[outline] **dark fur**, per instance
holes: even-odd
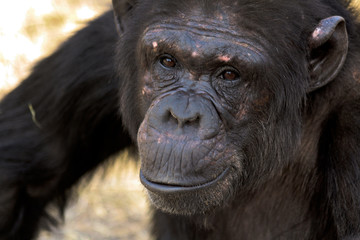
[[[114,75],[113,60],[114,46],[118,36],[116,31],[112,12],[108,12],[66,42],[53,54],[36,65],[31,75],[1,101],[0,112],[0,213],[0,239],[17,239],[22,240],[31,239],[39,227],[39,221],[41,217],[50,215],[45,212],[44,207],[53,202],[63,210],[72,186],[86,173],[96,167],[111,155],[130,144],[130,139],[122,129],[122,124],[117,112],[117,93],[118,83]],[[33,121],[30,109],[31,105],[36,115]]]
[[[262,151],[269,157],[259,164],[257,156],[248,156],[249,160],[245,164],[247,176],[237,187],[241,188],[230,202],[212,213],[188,217],[166,214],[154,209],[153,234],[158,239],[360,239],[360,72],[360,26],[345,3],[341,4],[334,0],[272,1],[260,0],[247,2],[246,8],[239,4],[239,16],[249,20],[242,24],[255,23],[252,27],[267,37],[272,46],[280,46],[271,52],[281,64],[274,65],[274,71],[268,74],[267,88],[274,90],[278,101],[267,110],[271,113],[269,119],[280,121],[269,130],[277,134],[250,138],[253,148],[248,152],[256,152],[259,145],[268,142]],[[137,131],[144,117],[138,99],[138,71],[134,56],[138,55],[136,43],[144,29],[144,23],[150,19],[171,16],[192,7],[191,1],[150,1],[146,4],[133,7],[130,2],[123,8],[132,13],[122,19],[118,29],[124,33],[119,43],[118,69],[113,65],[115,45],[118,39],[112,13],[106,13],[66,42],[53,54],[39,63],[34,69],[31,75],[0,102],[0,239],[28,240],[36,235],[41,223],[46,219],[53,221],[44,209],[51,203],[57,204],[62,212],[72,187],[84,174],[92,170],[111,155],[132,144],[129,134],[135,142]],[[304,57],[308,52],[307,38],[319,21],[333,15],[339,15],[346,19],[349,42],[349,53],[344,67],[334,81],[322,88],[306,94],[307,71]],[[203,5],[205,10],[211,12],[210,4],[204,0],[196,2]],[[118,113],[118,92],[120,88],[121,118]],[[297,20],[302,16],[306,19],[304,24]],[[129,135],[123,132],[123,124]],[[293,114],[296,107],[300,112]],[[283,228],[290,222],[292,226]]]

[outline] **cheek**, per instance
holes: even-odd
[[[150,88],[152,88],[152,85],[153,83],[150,71],[146,71],[144,74],[142,80],[143,78],[143,86]]]
[[[251,113],[253,106],[253,96],[245,91],[244,93],[240,94],[241,97],[235,100],[236,104],[234,110],[235,108],[235,118],[237,121],[241,121],[245,120],[249,117],[249,113]]]
[[[262,112],[267,109],[269,109],[269,106],[268,108],[270,101],[270,96],[267,92],[263,91],[252,103],[252,105],[255,111],[258,112]]]
[[[147,71],[144,75],[142,79],[141,97],[143,105],[143,109],[148,109],[151,103],[155,98],[155,93],[153,83],[151,76],[151,73]]]
[[[236,119],[240,121],[244,119],[247,114],[247,110],[246,106],[242,106],[238,112],[237,113],[235,117],[236,117]]]
[[[245,120],[246,119],[250,117],[251,119],[250,115],[252,115],[256,116],[257,120],[260,120],[261,117],[260,113],[266,113],[269,107],[268,107],[270,99],[269,95],[265,92],[261,92],[261,94],[254,96],[249,95],[245,97],[241,100],[241,104],[238,105],[237,111],[235,115],[235,118],[239,121]]]
[[[145,72],[144,76],[142,81],[141,96],[143,100],[143,101],[147,102],[151,102],[154,97],[154,85],[151,77],[151,73],[147,71],[148,72]]]

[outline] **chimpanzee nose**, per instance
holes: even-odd
[[[173,109],[169,109],[169,112],[171,116],[172,117],[176,120],[178,124],[178,128],[183,128],[187,125],[192,125],[199,124],[200,120],[200,116],[199,113],[195,112],[179,112]]]
[[[159,131],[165,132],[172,135],[185,135],[193,138],[197,136],[203,139],[208,139],[214,137],[220,131],[220,119],[214,106],[210,100],[198,95],[180,91],[171,95],[164,97],[161,101],[157,101],[157,103],[149,109],[149,123],[151,126]]]

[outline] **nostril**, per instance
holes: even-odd
[[[183,119],[182,118],[180,122],[178,119],[179,125],[179,127],[183,128],[183,127],[187,126],[191,126],[195,128],[198,128],[199,126],[200,121],[200,117],[201,116],[197,115],[196,116]]]
[[[200,115],[198,114],[190,116],[180,116],[176,114],[171,110],[169,110],[169,114],[171,119],[175,119],[177,122],[179,128],[183,128],[184,126],[195,125],[199,123],[200,121]]]
[[[178,116],[174,114],[172,110],[169,110],[170,117],[174,118],[174,119],[178,120],[180,118]]]
[[[173,125],[177,125],[179,120],[178,120],[179,118],[174,114],[172,110],[168,110],[167,113],[168,114],[165,114],[163,119],[165,123],[166,122],[169,123]]]
[[[198,115],[193,116],[195,117],[191,117],[185,120],[185,124],[188,124],[186,123],[191,124],[200,122],[200,116]]]
[[[186,120],[186,122],[192,123],[191,122],[199,121],[200,120],[200,116],[198,115],[195,116]]]

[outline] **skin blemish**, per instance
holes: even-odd
[[[146,71],[144,75],[144,81],[146,84],[150,84],[152,81],[151,77],[151,73],[148,71]]]
[[[224,19],[223,15],[221,14],[216,14],[217,19],[220,19],[218,20],[223,21]]]
[[[313,31],[312,36],[314,39],[319,37],[319,36],[322,32],[321,28],[316,28],[314,32]]]
[[[217,58],[221,61],[225,62],[229,62],[231,59],[229,56],[225,55],[224,56],[220,56]]]
[[[353,73],[353,77],[356,81],[360,81],[360,71],[354,71]]]
[[[196,77],[196,73],[192,72],[189,77],[193,82],[194,81],[198,80],[197,75]],[[192,83],[192,84],[194,87],[195,85],[194,86],[195,82]]]
[[[151,89],[149,87],[145,86],[142,90],[142,95],[147,95],[151,94]]]

